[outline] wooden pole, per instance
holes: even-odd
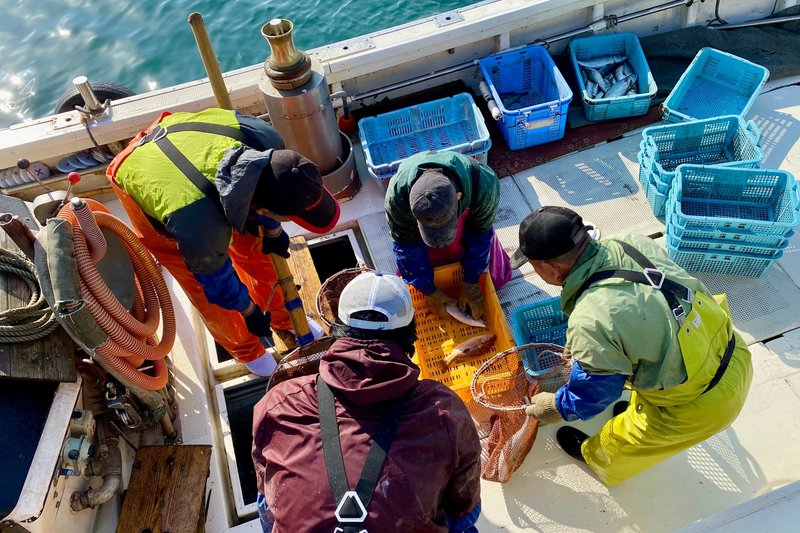
[[[34,237],[29,227],[21,220],[19,216],[11,213],[5,213],[0,216],[0,226],[26,256],[30,261],[34,261]]]
[[[297,337],[301,345],[309,344],[313,339],[303,307],[302,302],[296,287],[291,270],[285,258],[275,254],[269,254],[277,275],[279,284],[283,293],[285,304],[289,313]],[[187,19],[190,24],[217,103],[220,108],[232,110],[233,107],[219,67],[219,63],[214,52],[207,32],[201,14],[194,11]]]
[[[201,14],[197,12],[194,12],[189,15],[188,20],[193,32],[201,58],[208,76],[218,107],[225,109],[232,110],[233,106],[221,73],[218,60],[215,55],[214,51]]]

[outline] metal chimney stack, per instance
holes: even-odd
[[[260,31],[269,44],[271,55],[267,58],[259,85],[272,124],[282,136],[287,148],[296,151],[314,162],[319,168],[326,186],[339,200],[351,199],[360,186],[356,172],[351,143],[348,137],[339,131],[323,69],[318,61],[295,47],[292,36],[293,24],[288,19],[271,19]]]

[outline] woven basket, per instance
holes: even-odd
[[[343,270],[329,277],[321,286],[317,295],[316,301],[317,313],[321,320],[330,328],[337,321],[338,304],[341,293],[345,286],[357,276],[362,273],[370,271],[367,267],[358,267]]]

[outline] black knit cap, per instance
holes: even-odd
[[[513,269],[519,268],[529,260],[548,260],[556,258],[570,251],[583,240],[589,227],[585,226],[581,216],[574,211],[565,207],[555,206],[543,206],[524,218],[519,227],[519,248],[514,254],[511,260]]]

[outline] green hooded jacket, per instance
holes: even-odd
[[[406,244],[412,243],[420,239],[416,221],[409,205],[410,190],[416,180],[424,170],[432,168],[441,168],[451,179],[462,196],[459,202],[459,215],[469,207],[470,212],[465,221],[465,230],[477,234],[487,230],[492,227],[499,203],[500,190],[498,177],[491,168],[481,162],[478,192],[473,191],[471,175],[471,163],[469,157],[456,152],[444,151],[436,153],[420,153],[410,157],[402,162],[397,172],[390,181],[385,199],[385,208],[391,236],[395,243]]]

